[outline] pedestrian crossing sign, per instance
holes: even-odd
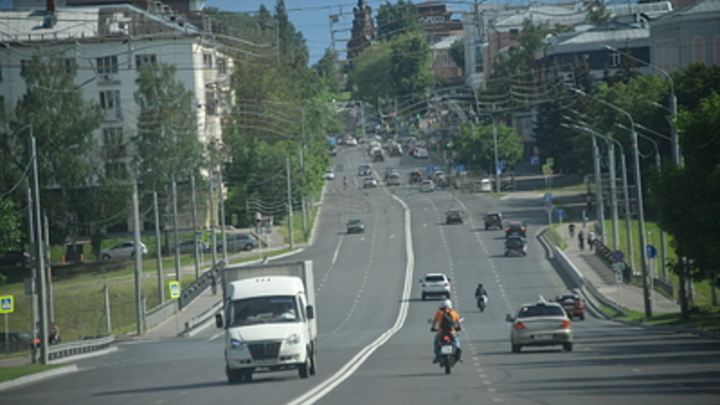
[[[181,294],[180,293],[180,283],[177,281],[170,281],[169,284],[170,294],[170,298],[179,298]]]
[[[5,314],[14,312],[14,296],[10,295],[6,295],[8,296],[0,296],[0,314]]]

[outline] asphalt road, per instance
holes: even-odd
[[[720,343],[691,335],[636,327],[601,320],[591,314],[583,321],[574,321],[575,351],[563,352],[560,347],[525,349],[519,354],[511,354],[505,315],[541,295],[551,298],[569,288],[545,259],[545,250],[533,236],[547,220],[539,198],[498,198],[447,191],[422,193],[415,187],[364,189],[355,169],[367,159],[360,148],[345,149],[336,159],[336,180],[329,182],[314,243],[293,259],[313,259],[316,279],[319,333],[318,374],[302,381],[295,371],[254,375],[253,383],[229,386],[225,377],[220,330],[209,328],[191,338],[122,344],[117,352],[77,362],[79,371],[1,393],[2,402],[17,404],[194,404],[219,403],[282,404],[431,404],[446,403],[573,404],[720,404]],[[449,376],[432,363],[432,335],[427,321],[436,311],[439,300],[421,301],[418,281],[426,272],[445,272],[453,281],[453,302],[464,318],[462,337],[465,361],[455,367]],[[482,230],[482,214],[495,208],[504,212],[507,219],[520,219],[530,223],[527,257],[502,257],[502,232]],[[379,176],[387,165],[398,166],[402,174],[429,164],[404,156],[373,165]],[[478,281],[486,285],[490,298],[488,309],[482,314],[474,306],[473,292]],[[445,225],[443,212],[450,208],[462,208],[469,214],[465,224]],[[365,234],[345,235],[345,222],[351,218],[361,218],[366,226]],[[347,190],[342,187],[343,175],[351,181]]]

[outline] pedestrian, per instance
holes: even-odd
[[[579,248],[580,250],[584,250],[584,234],[582,230],[580,230],[578,234],[578,238]]]
[[[214,295],[216,295],[217,291],[217,285],[218,279],[217,270],[211,270],[211,274],[210,277],[212,293]]]
[[[60,331],[60,329],[56,322],[52,322],[50,329],[49,338],[49,344],[51,345],[55,345],[61,342]]]
[[[594,250],[593,249],[593,246],[595,242],[595,235],[593,231],[591,229],[588,233],[587,238],[588,246],[590,251]]]

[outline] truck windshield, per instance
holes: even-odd
[[[250,325],[264,323],[276,323],[297,322],[301,320],[301,316],[297,309],[297,303],[295,297],[291,296],[266,296],[237,300],[232,302],[230,317],[232,320],[231,327]]]

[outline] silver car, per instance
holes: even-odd
[[[510,335],[512,353],[519,353],[524,346],[550,346],[561,345],[567,351],[572,351],[573,341],[572,323],[562,306],[558,303],[545,301],[541,296],[538,302],[524,305],[519,309],[516,316],[507,315],[506,320],[512,324]]]
[[[124,241],[117,244],[109,248],[101,250],[100,255],[101,260],[108,260],[117,258],[128,257],[135,257],[135,250],[134,241]],[[140,250],[142,254],[147,254],[148,252],[146,245],[140,242]]]
[[[254,249],[258,247],[258,240],[256,236],[252,234],[240,233],[235,234],[230,234],[226,236],[227,246],[227,250],[233,252],[238,252],[244,250],[249,251]],[[221,238],[218,239],[217,251],[219,252],[223,250],[223,243]]]

